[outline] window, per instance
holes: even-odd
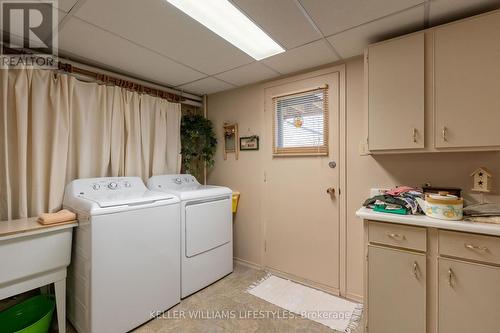
[[[274,117],[273,128],[274,132],[273,151],[273,155],[328,155],[328,86],[321,88],[290,94],[279,96],[273,98],[274,110]]]

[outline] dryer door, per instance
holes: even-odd
[[[186,257],[192,257],[227,243],[231,241],[232,237],[232,221],[231,200],[226,197],[207,202],[195,203],[187,203],[185,211],[185,235]]]

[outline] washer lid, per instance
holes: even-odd
[[[87,200],[92,201],[99,205],[100,208],[129,205],[128,206],[145,204],[163,200],[173,199],[173,196],[166,193],[147,191],[139,192],[131,191],[129,192],[100,192],[80,194],[79,197]]]
[[[107,178],[96,178],[78,179],[71,182],[66,188],[64,202],[65,206],[76,209],[87,210],[122,206],[135,206],[148,204],[160,201],[173,201],[178,200],[174,195],[170,194],[152,191],[148,190],[140,178],[136,177],[109,177]]]

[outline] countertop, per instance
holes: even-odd
[[[8,239],[37,234],[59,230],[69,228],[75,227],[78,225],[77,221],[70,221],[56,224],[48,225],[43,225],[37,222],[37,217],[28,218],[13,220],[4,221],[0,221],[0,240]]]
[[[428,227],[450,230],[498,236],[500,236],[500,224],[480,223],[464,221],[450,221],[435,219],[422,215],[401,215],[386,213],[375,212],[371,209],[363,207],[356,212],[356,216],[366,220],[370,220],[395,223],[415,226]]]

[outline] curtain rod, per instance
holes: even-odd
[[[131,80],[122,78],[128,76],[97,68],[98,72],[91,69],[82,68],[81,64],[71,60],[67,62],[59,61],[57,61],[58,70],[71,75],[81,75],[103,84],[112,85],[143,94],[147,94],[173,102],[193,105],[198,106],[202,106],[202,98],[191,94],[186,94],[169,91],[159,88],[152,87],[151,85],[160,86],[156,84],[145,85],[136,81],[145,81],[136,79]],[[34,54],[30,49],[12,49],[2,44],[4,54]],[[95,68],[94,66],[84,65],[83,67],[87,67]],[[166,88],[168,89],[176,90],[171,88]]]

